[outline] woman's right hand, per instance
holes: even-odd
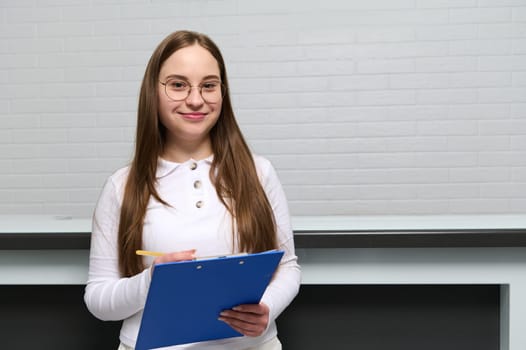
[[[188,250],[168,253],[165,254],[156,258],[155,259],[153,263],[155,265],[161,263],[175,262],[182,261],[191,260],[195,259],[195,254],[196,250],[194,249],[190,249],[192,250]]]
[[[152,265],[150,269],[150,274],[151,272],[152,274],[156,264],[162,263],[175,262],[181,261],[194,260],[195,259],[195,255],[196,249],[190,249],[192,250],[187,250],[183,251],[167,253],[155,258]]]

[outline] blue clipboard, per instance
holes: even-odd
[[[254,304],[259,302],[275,271],[283,255],[283,251],[273,250],[260,253],[160,264],[156,265],[152,277],[143,314],[135,350],[143,350],[202,341],[243,336],[224,322],[218,320],[220,312],[241,304]]]

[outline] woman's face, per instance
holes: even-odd
[[[183,145],[187,147],[191,145],[198,145],[208,142],[210,130],[218,120],[222,105],[220,72],[218,63],[209,51],[196,44],[177,50],[163,63],[159,74],[158,95],[160,122],[167,128],[167,145]]]

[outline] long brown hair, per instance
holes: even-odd
[[[139,96],[135,153],[130,167],[121,209],[118,233],[119,249],[119,268],[123,276],[131,276],[141,272],[144,268],[141,257],[136,256],[135,251],[142,248],[143,224],[148,203],[151,197],[168,206],[156,190],[156,174],[158,158],[163,152],[166,140],[166,128],[159,122],[157,88],[160,69],[163,63],[176,51],[182,48],[196,44],[208,50],[217,61],[220,71],[220,78],[226,89],[219,118],[210,132],[211,143],[214,155],[210,172],[210,177],[215,185],[218,196],[230,213],[237,229],[237,234],[234,238],[240,251],[257,252],[277,248],[276,227],[271,206],[259,180],[250,150],[235,119],[229,93],[225,64],[219,49],[211,39],[204,34],[188,31],[179,31],[169,35],[160,43],[151,56],[144,75]]]

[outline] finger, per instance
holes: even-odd
[[[220,313],[220,317],[222,317],[228,320],[234,320],[246,323],[255,324],[261,323],[261,315],[254,314],[250,313],[240,312],[230,310],[226,310]]]
[[[239,305],[229,310],[225,310],[220,313],[220,316],[245,322],[261,326],[262,328],[266,328],[268,324],[269,320],[269,310],[268,306],[263,303],[258,304],[247,304]]]
[[[174,262],[180,261],[191,260],[195,258],[195,254],[196,250],[194,249],[190,249],[192,250],[187,250],[183,251],[175,252],[168,253],[156,258],[154,261],[155,264],[159,263]]]
[[[220,317],[219,320],[223,321],[228,324],[232,328],[243,335],[250,336],[258,336],[262,334],[265,329],[264,327],[258,324],[254,324],[235,319],[223,317]]]
[[[254,337],[260,336],[262,333],[254,331],[250,331],[233,326],[229,326],[233,329],[239,333],[245,336]]]
[[[240,312],[248,313],[252,313],[260,315],[264,315],[264,314],[268,313],[268,307],[264,304],[244,304],[233,307],[232,310]]]

